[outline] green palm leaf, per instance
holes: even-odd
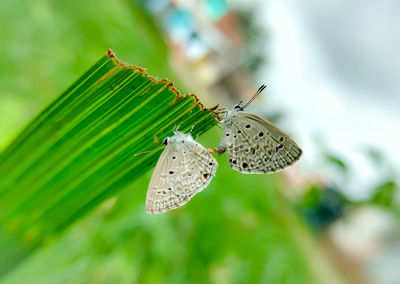
[[[192,133],[194,137],[206,131],[217,123],[216,116],[212,109],[205,110],[194,95],[180,96],[168,80],[156,80],[148,75],[140,68],[120,63],[109,50],[104,56],[67,90],[39,114],[0,155],[0,269],[3,273],[34,249],[50,241],[66,228],[103,201],[114,195],[154,165],[161,152],[160,142],[164,137],[171,136],[173,127],[179,125],[181,131],[186,132],[194,126]],[[151,153],[135,156],[138,152],[160,149]]]

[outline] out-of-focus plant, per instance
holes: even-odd
[[[297,205],[298,210],[305,220],[310,226],[318,231],[324,230],[336,220],[345,215],[347,211],[362,206],[377,206],[390,212],[399,215],[400,209],[396,198],[399,188],[391,171],[386,171],[382,182],[374,187],[370,197],[364,200],[353,200],[345,195],[341,189],[332,182],[331,185],[319,185],[315,184],[306,190],[304,196]],[[345,181],[349,174],[349,168],[345,161],[337,155],[325,151],[323,154],[324,160],[327,164],[336,168],[340,178]],[[372,161],[377,168],[391,168],[390,163],[385,159],[383,154],[376,149],[368,148],[366,154]]]
[[[335,188],[331,187],[321,188],[313,184],[306,192],[304,196],[302,201],[298,205],[299,211],[300,213],[310,225],[313,228],[317,231],[320,231],[326,228],[336,220],[342,216],[343,216],[346,204],[346,200],[344,196]]]
[[[261,27],[257,25],[255,19],[256,10],[238,10],[236,11],[243,30],[243,43],[244,47],[241,52],[241,56],[243,57],[244,66],[246,66],[249,72],[252,74],[256,73],[260,67],[264,66],[267,62],[268,58],[265,57],[265,49],[268,48],[268,42],[269,36],[268,31]]]
[[[375,194],[371,197],[371,202],[378,205],[386,207],[391,207],[394,203],[394,199],[397,188],[397,184],[393,181],[388,181],[378,186],[375,190]]]

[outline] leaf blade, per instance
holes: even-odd
[[[180,131],[188,131],[195,125],[192,131],[193,136],[200,134],[217,124],[216,115],[212,109],[208,110],[204,108],[194,95],[182,96],[172,87],[172,83],[166,80],[156,80],[145,73],[143,69],[120,63],[109,50],[99,61],[40,113],[0,155],[0,168],[2,175],[0,182],[0,229],[23,247],[27,247],[28,252],[54,238],[69,226],[96,207],[103,201],[126,187],[155,163],[161,151],[139,156],[133,154],[158,148],[163,137],[171,136],[173,127],[180,124]],[[9,246],[9,241],[2,242],[0,237],[0,247],[8,249],[5,255],[9,258],[20,250],[16,247]],[[7,261],[0,255],[0,271]]]

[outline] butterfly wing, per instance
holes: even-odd
[[[146,199],[146,211],[149,213],[156,214],[165,212],[179,207],[187,203],[192,196],[190,195],[182,196],[178,194],[173,189],[175,178],[175,173],[178,173],[180,169],[180,162],[182,159],[182,152],[178,151],[171,146],[167,145],[160,157],[153,172],[148,189]]]
[[[236,116],[232,118],[232,123],[225,131],[225,138],[226,148],[228,153],[230,166],[235,170],[244,173],[266,173],[275,172],[291,165],[300,158],[302,151],[292,139],[284,132],[270,122],[258,116],[252,114],[240,112]]]
[[[218,164],[214,157],[203,146],[196,142],[191,142],[191,141],[185,144],[183,152],[183,159],[181,166],[180,178],[176,180],[176,186],[172,189],[180,195],[190,195],[192,196],[203,189],[208,186],[212,179],[215,175]]]
[[[197,143],[190,141],[185,141],[185,144],[179,145],[167,145],[160,157],[152,176],[147,193],[146,202],[146,209],[148,213],[162,213],[179,207],[185,204],[198,192],[205,188],[210,182],[215,173],[218,164],[214,158],[204,147]]]

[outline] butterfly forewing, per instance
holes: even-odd
[[[185,204],[191,197],[183,198],[176,194],[172,189],[171,182],[173,182],[173,178],[169,176],[169,171],[174,171],[174,172],[179,170],[179,164],[177,156],[180,153],[173,153],[172,148],[167,146],[164,150],[159,159],[153,173],[148,189],[146,199],[146,208],[147,212],[152,213],[160,213],[168,211],[176,208]],[[172,159],[174,154],[176,154],[175,159],[175,163]]]
[[[239,112],[236,116],[232,118],[232,123],[226,126],[225,137],[226,148],[228,153],[230,166],[237,171],[244,173],[266,173],[278,171],[294,163],[301,155],[302,151],[291,138],[277,127],[268,121],[255,115],[247,113]]]

